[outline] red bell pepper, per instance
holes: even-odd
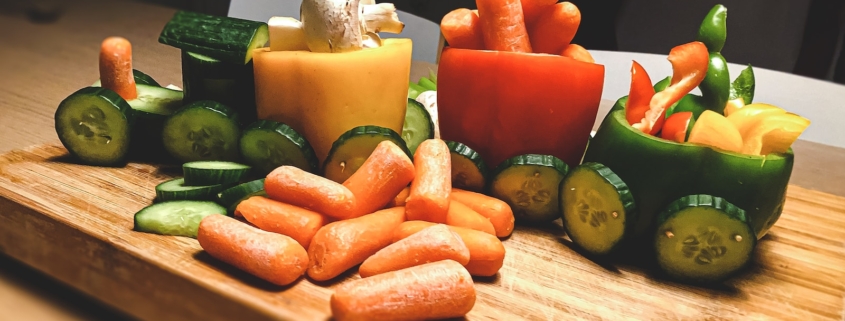
[[[494,166],[511,157],[528,153],[554,155],[572,166],[579,164],[583,154],[597,114],[603,88],[604,66],[574,60],[570,58],[554,55],[445,48],[441,56],[438,73],[438,110],[441,135],[443,139],[461,142],[478,151],[489,166]]]
[[[633,127],[655,136],[660,130],[664,121],[666,110],[700,84],[706,75],[709,62],[709,54],[707,48],[703,43],[697,41],[675,47],[670,52],[668,59],[673,67],[672,81],[669,87],[662,91],[654,94],[642,119],[635,123],[630,123]],[[634,82],[638,81],[637,77],[633,77],[633,67],[632,69],[632,90],[635,86]],[[636,111],[642,106],[632,106]],[[631,117],[626,114],[626,118],[630,121]],[[642,94],[632,92],[628,94]]]
[[[650,101],[655,94],[655,90],[648,74],[642,66],[633,60],[631,71],[631,78],[632,76],[628,99],[625,106],[627,122],[632,125],[641,121],[645,116],[646,111],[648,111]]]

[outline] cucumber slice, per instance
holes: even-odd
[[[238,150],[239,130],[237,114],[224,105],[211,101],[199,101],[183,107],[166,119],[164,125],[162,135],[164,146],[171,155],[183,162],[187,162],[207,160],[237,161],[239,155]]]
[[[474,150],[464,144],[452,141],[447,141],[446,143],[450,150],[451,154],[451,179],[453,187],[479,192],[482,192],[487,182],[487,167],[480,155]]]
[[[183,164],[184,182],[187,186],[203,186],[221,184],[230,184],[238,182],[249,173],[251,167],[239,163],[219,161],[198,161]]]
[[[89,165],[112,166],[121,164],[128,152],[130,144],[130,136],[134,119],[134,113],[131,107],[118,94],[111,90],[99,87],[87,87],[79,90],[69,96],[60,103],[54,115],[55,128],[61,142],[70,153],[84,163]]]
[[[514,157],[505,161],[496,168],[490,186],[490,194],[508,203],[512,208],[517,222],[526,223],[544,223],[560,218],[558,199],[559,195],[558,191],[560,183],[568,172],[568,166],[562,160],[550,155],[527,154]]]
[[[226,207],[227,207],[227,214],[233,217],[236,208],[239,203],[253,196],[259,196],[268,197],[264,189],[264,179],[254,180],[225,190],[218,195],[218,203]]]
[[[166,235],[181,236],[196,238],[199,225],[202,219],[209,215],[218,214],[222,214],[226,209],[215,203],[210,201],[168,201],[151,205],[142,209],[134,215],[134,230],[136,231]]]
[[[133,74],[136,84],[143,85],[156,86],[161,87],[161,85],[150,76],[138,70],[133,69]],[[101,87],[101,80],[98,80],[91,85],[91,87]]]
[[[260,174],[265,175],[277,168],[284,165],[294,166],[309,172],[315,172],[319,166],[315,153],[307,140],[292,128],[284,124],[269,120],[262,120],[248,126],[244,131],[240,140],[240,152],[246,162],[255,168]]]
[[[251,62],[246,64],[225,62],[203,55],[182,50],[182,67],[183,83],[185,94],[185,101],[190,103],[195,101],[208,100],[216,101],[236,110],[241,118],[246,124],[256,120],[255,94],[253,66]]]
[[[177,178],[159,184],[155,187],[157,199],[157,201],[184,200],[212,200],[216,195],[224,190],[232,184],[219,184],[203,186],[190,186],[185,184],[184,178]]]
[[[409,98],[407,104],[405,118],[402,131],[402,138],[405,142],[411,154],[415,154],[417,147],[425,140],[434,138],[434,125],[431,117],[423,105],[415,100]]]
[[[563,225],[573,242],[588,252],[595,255],[605,255],[615,251],[628,234],[636,219],[634,199],[627,185],[614,173],[604,165],[597,163],[584,163],[571,170],[561,184],[559,201]]]
[[[174,47],[214,58],[225,62],[245,64],[252,60],[252,50],[265,46],[269,39],[268,27],[266,23],[235,18],[214,16],[194,12],[178,11],[165,26],[159,37],[159,42]]]
[[[183,106],[183,99],[184,95],[182,91],[175,90],[161,87],[138,84],[135,85],[138,93],[138,97],[127,101],[131,107],[139,113],[150,114],[149,117],[161,116],[166,117],[176,112],[179,108]]]
[[[655,236],[655,245],[658,264],[670,277],[695,283],[708,283],[723,280],[738,271],[749,262],[756,243],[756,236],[748,222],[745,211],[719,197],[707,195],[689,195],[672,202],[658,217],[658,226]]]
[[[405,143],[399,135],[391,129],[377,126],[360,126],[352,129],[341,135],[333,144],[324,163],[323,172],[325,177],[339,183],[343,182],[355,172],[366,160],[375,149],[379,143],[385,140],[389,140],[393,142],[401,148],[411,157]]]

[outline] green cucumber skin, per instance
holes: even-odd
[[[551,155],[525,154],[512,157],[504,161],[496,167],[492,174],[487,187],[488,195],[491,195],[504,201],[513,208],[518,208],[509,202],[505,196],[501,195],[494,195],[494,186],[498,180],[500,174],[510,168],[517,166],[530,166],[550,168],[556,171],[562,179],[554,185],[554,190],[550,194],[554,197],[558,197],[560,184],[568,173],[569,169],[568,165],[560,159]],[[514,211],[518,223],[539,224],[548,222],[544,219],[538,219],[527,216],[520,216],[515,209]],[[559,204],[559,200],[555,200],[553,207],[556,213],[555,218],[547,221],[551,221],[560,217]]]
[[[204,100],[212,100],[223,104],[237,111],[241,119],[243,125],[249,124],[257,120],[257,115],[255,99],[254,71],[252,60],[247,65],[220,61],[212,62],[201,61],[191,56],[189,52],[182,50],[182,67],[183,87],[185,95],[184,100],[186,104]]]
[[[218,195],[217,202],[224,207],[229,207],[244,197],[260,191],[264,191],[264,185],[265,179],[260,179],[248,182],[229,188],[223,191]]]
[[[599,163],[591,162],[585,162],[571,170],[561,182],[559,190],[560,195],[559,200],[561,213],[563,214],[564,206],[563,190],[569,179],[580,170],[591,170],[600,176],[618,192],[618,196],[625,212],[625,231],[623,235],[611,249],[606,253],[591,253],[595,255],[609,255],[617,253],[620,249],[624,247],[625,241],[631,238],[637,217],[637,212],[634,199],[630,189],[611,169]],[[562,215],[564,230],[569,234],[569,228],[564,215]],[[577,242],[573,238],[573,242]]]
[[[219,17],[179,10],[165,26],[159,37],[159,42],[170,46],[211,57],[225,62],[245,64],[249,61],[246,57],[251,57],[250,46],[256,36],[268,39],[268,28],[266,23],[226,17]]]
[[[109,89],[100,87],[86,87],[76,91],[63,100],[59,105],[54,116],[54,126],[61,142],[68,151],[70,155],[88,165],[103,166],[119,166],[124,165],[132,143],[131,138],[131,134],[135,119],[135,114],[133,110],[126,101],[115,92]],[[126,146],[120,151],[118,156],[110,160],[96,160],[90,159],[81,154],[64,136],[61,132],[66,130],[59,119],[63,107],[73,98],[78,95],[97,96],[117,108],[120,113],[124,116],[123,121],[125,121],[127,131],[123,133],[118,133],[127,136]]]
[[[458,142],[450,141],[446,141],[446,144],[449,149],[451,153],[457,154],[471,161],[475,165],[479,172],[484,182],[484,186],[481,186],[481,190],[476,190],[476,192],[481,192],[487,184],[487,181],[489,181],[489,170],[486,164],[483,160],[480,154],[468,146]],[[455,184],[454,179],[452,184]]]
[[[241,168],[216,169],[208,168],[199,168],[192,165],[205,162],[191,162],[183,164],[183,172],[186,186],[204,186],[222,184],[232,184],[238,182],[249,174],[251,168],[245,165]]]
[[[300,134],[288,125],[270,120],[259,120],[246,127],[242,133],[240,144],[240,150],[243,157],[254,168],[267,174],[272,170],[267,171],[267,169],[290,164],[273,164],[268,166],[264,161],[248,158],[246,150],[252,142],[247,139],[250,132],[255,131],[265,131],[274,133],[280,135],[298,147],[304,158],[308,164],[306,168],[300,168],[311,173],[316,172],[319,167],[319,163],[316,154],[308,141]]]
[[[157,203],[146,207],[137,212],[133,218],[133,230],[139,232],[151,233],[163,235],[179,236],[196,238],[200,220],[206,216],[216,214],[222,214],[226,209],[213,202],[207,201],[174,200]],[[182,226],[183,230],[175,229],[167,231],[161,229],[154,226],[162,224],[160,221],[156,222],[154,218],[149,218],[145,216],[154,216],[159,213],[153,213],[153,211],[167,211],[169,207],[190,208],[198,209],[202,207],[205,213],[196,213],[198,220],[195,220],[196,224],[191,223],[190,226]],[[185,219],[180,219],[180,223],[184,223]]]
[[[240,135],[238,114],[226,106],[213,101],[200,101],[182,107],[178,110],[165,121],[162,137],[163,142],[169,154],[183,162],[220,160],[218,161],[238,161],[239,155],[238,146]],[[186,117],[186,121],[192,121],[193,119],[183,115],[187,113],[193,112],[194,109],[201,109],[208,113],[208,116],[216,115],[221,117],[221,121],[230,123],[234,128],[225,128],[233,131],[233,137],[222,137],[223,145],[220,149],[214,151],[216,154],[204,156],[193,153],[180,157],[181,148],[178,144],[183,140],[188,139],[189,133],[184,133],[177,123],[181,117]],[[182,137],[168,137],[168,133],[173,131],[186,136]],[[221,125],[224,123],[217,123]]]
[[[349,130],[340,136],[333,144],[328,154],[326,163],[331,159],[331,155],[349,139],[362,135],[381,135],[391,139],[395,142],[401,142],[402,144],[397,144],[409,158],[414,159],[410,151],[404,143],[404,141],[400,135],[391,129],[377,126],[360,126]]]
[[[411,155],[415,154],[417,147],[425,140],[434,138],[434,124],[431,116],[422,104],[413,99],[409,98],[406,107],[405,123],[403,125],[403,129],[402,138],[405,142]],[[418,122],[421,121],[426,123],[424,124],[414,124],[417,125],[425,125],[427,133],[422,134],[418,137],[410,137],[410,133],[405,131],[406,127],[413,122]],[[417,119],[413,119],[413,114],[412,109],[417,110],[415,111],[423,116],[424,120]]]
[[[162,201],[185,200],[208,201],[213,201],[218,193],[219,193],[230,187],[233,184],[222,184],[190,187],[184,184],[184,178],[178,178],[166,181],[156,186],[156,200],[160,202]],[[182,190],[171,190],[169,187],[177,184],[185,188]]]

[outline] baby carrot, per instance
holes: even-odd
[[[513,212],[510,206],[503,201],[486,195],[460,189],[453,189],[449,199],[462,203],[486,218],[491,222],[496,232],[496,236],[501,237],[507,237],[512,233],[515,220]]]
[[[432,262],[444,260],[453,260],[465,266],[470,260],[470,252],[460,237],[446,225],[438,224],[431,227],[426,228],[408,237],[398,241],[382,249],[365,260],[359,268],[359,273],[362,278]]]
[[[292,238],[284,235],[263,231],[226,216],[216,214],[205,217],[200,223],[198,230],[197,239],[201,247],[212,256],[220,260],[258,277],[275,284],[284,286],[293,282],[303,275],[308,264],[308,255],[304,248]]]
[[[307,172],[292,166],[282,166],[269,173],[265,180],[265,191],[271,199],[310,209],[322,214],[336,218],[342,219],[359,216],[355,197],[349,189],[340,184],[325,178]]]
[[[387,207],[389,208],[391,207],[404,206],[406,205],[406,201],[410,193],[410,189],[409,187],[405,187],[394,198],[391,202],[388,203]]]
[[[473,309],[476,299],[476,293],[471,276],[461,264],[451,260],[443,260],[361,279],[339,285],[331,297],[330,302],[333,318],[338,321],[357,320],[422,320],[454,318],[463,316]]]
[[[452,200],[447,214],[446,223],[447,225],[467,228],[479,231],[493,235],[497,234],[490,220],[486,218],[466,205],[462,203]]]
[[[531,45],[535,52],[539,53],[556,54],[560,54],[568,44],[570,44],[576,33],[580,24],[581,16],[579,9],[573,4],[569,2],[563,2],[555,4],[551,9],[544,12],[539,16],[534,24],[530,25],[529,34]]]
[[[595,63],[594,59],[588,51],[583,47],[579,45],[575,44],[569,44],[565,48],[561,54],[561,56],[567,57],[584,62]]]
[[[532,52],[532,46],[526,30],[522,8],[520,0],[476,0],[484,43],[487,50],[505,51],[514,52]]]
[[[445,142],[439,139],[429,139],[419,145],[414,156],[414,162],[416,174],[410,188],[410,193],[406,203],[406,213],[409,220],[423,220],[436,223],[445,223],[449,205],[449,195],[451,191],[451,153]]]
[[[526,26],[531,26],[543,12],[549,11],[556,4],[558,0],[520,0],[521,4],[525,21]]]
[[[321,228],[313,238],[308,249],[308,255],[310,259],[308,270],[308,275],[316,281],[325,281],[331,279],[360,263],[380,250],[392,243],[392,233],[405,219],[404,207],[398,207],[379,211],[374,213],[351,219],[331,223]]]
[[[414,179],[415,173],[414,165],[405,152],[400,149],[395,143],[385,140],[378,144],[376,148],[358,170],[343,183],[355,196],[358,207],[357,212],[362,215],[373,212],[384,207],[389,202]]]
[[[480,50],[484,49],[484,42],[477,13],[465,8],[460,8],[452,11],[445,15],[440,24],[441,32],[448,43],[450,47],[468,49]]]
[[[121,37],[109,37],[102,42],[99,60],[99,70],[102,87],[113,90],[125,100],[129,100],[137,98],[137,91],[132,68],[132,50],[130,42],[126,39]]]
[[[239,203],[235,211],[235,215],[244,217],[248,222],[263,230],[289,236],[298,242],[306,249],[309,245],[311,240],[316,233],[326,222],[324,216],[316,212],[260,196],[254,196]]]
[[[492,235],[482,232],[466,228],[450,226],[449,228],[459,235],[469,250],[470,254],[470,260],[466,267],[470,274],[476,276],[494,276],[504,264],[505,248],[499,239]],[[435,224],[433,223],[421,221],[408,221],[401,224],[394,230],[393,241],[396,242]]]

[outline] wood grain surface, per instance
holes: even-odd
[[[0,248],[4,252],[141,319],[253,320],[274,319],[323,320],[330,318],[328,299],[336,282],[315,284],[305,278],[289,287],[274,287],[207,256],[193,239],[132,232],[133,214],[154,199],[154,185],[172,177],[173,169],[133,163],[123,168],[100,168],[74,164],[61,146],[44,145],[0,155]],[[476,279],[479,298],[468,319],[530,320],[607,319],[699,320],[706,319],[735,320],[763,319],[842,320],[845,295],[845,198],[791,186],[782,218],[759,245],[750,269],[722,286],[711,288],[693,287],[662,280],[637,264],[614,267],[590,261],[573,250],[558,226],[545,229],[518,228],[504,243],[507,249],[506,263],[496,278]],[[339,279],[346,280],[359,277],[352,271]]]

